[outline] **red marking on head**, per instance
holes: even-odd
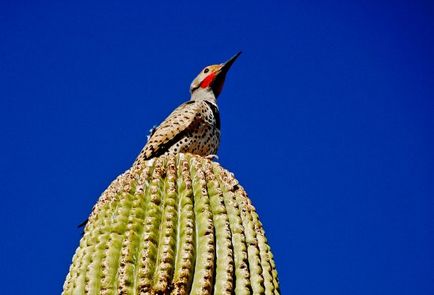
[[[216,75],[215,74],[213,71],[212,73],[207,76],[200,84],[201,89],[202,88],[206,88],[209,87],[214,80]]]

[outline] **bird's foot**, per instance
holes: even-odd
[[[219,157],[215,154],[211,154],[206,156],[205,157],[205,158],[212,161],[217,160],[215,161],[219,160]]]

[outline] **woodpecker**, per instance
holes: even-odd
[[[212,156],[216,154],[220,141],[220,116],[217,102],[217,98],[221,93],[227,72],[241,53],[240,51],[224,63],[206,66],[191,83],[190,89],[191,99],[178,107],[157,127],[153,128],[146,144],[135,161],[139,162],[166,154],[189,153],[205,156]]]

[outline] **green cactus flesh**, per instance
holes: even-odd
[[[222,168],[219,164],[200,157],[187,154],[180,154],[176,156],[163,156],[147,162],[137,164],[117,178],[102,195],[94,208],[74,257],[64,284],[63,294],[249,294],[280,294],[277,274],[272,254],[257,214],[246,193],[231,173]]]

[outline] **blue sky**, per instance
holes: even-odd
[[[275,256],[283,294],[434,294],[434,21],[433,1],[282,1],[278,2],[208,1],[181,3],[133,1],[54,1],[1,1],[0,8],[0,130],[2,134],[0,176],[1,213],[3,224],[0,248],[2,292],[6,294],[59,294],[80,236],[76,225],[86,218],[99,195],[116,176],[128,168],[144,144],[148,129],[165,118],[172,109],[189,98],[189,83],[204,66],[224,61],[240,49],[244,52],[231,70],[219,101],[222,119],[222,139],[219,152],[221,165],[234,172],[248,192],[259,213]]]

